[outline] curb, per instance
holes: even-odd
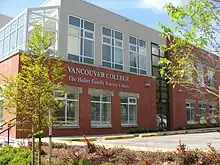
[[[192,130],[178,131],[174,132],[176,131],[166,132],[155,133],[139,134],[139,136],[140,138],[154,136],[162,136],[171,135],[186,134],[191,134],[204,133],[217,132],[220,130],[218,129],[211,129],[209,130]]]
[[[130,139],[135,138],[135,135],[120,135],[122,136],[118,135],[120,136],[106,136],[101,138],[104,140],[111,140],[124,139]]]

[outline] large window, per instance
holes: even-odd
[[[208,86],[210,87],[214,87],[214,71],[210,70],[208,70]]]
[[[68,126],[78,126],[79,122],[79,93],[77,92],[70,92],[66,93],[62,91],[56,91],[55,94],[56,99],[60,101],[62,103],[58,110],[57,110],[55,115],[56,119],[55,125]]]
[[[197,80],[201,87],[204,87],[205,83],[204,82],[204,70],[202,64],[197,64]]]
[[[199,104],[200,116],[201,117],[205,117],[206,113],[206,104]]]
[[[110,111],[111,107],[111,97],[110,95],[94,93],[95,94],[91,94],[91,126],[101,126],[99,127],[105,126],[109,126],[111,123],[111,119],[110,115],[111,115]]]
[[[124,125],[136,125],[137,123],[137,99],[133,97],[121,97],[121,124]]]
[[[195,121],[195,103],[190,102],[186,102],[187,117],[187,123],[194,123]]]
[[[129,36],[129,47],[130,65],[130,72],[142,74],[146,75],[147,73],[147,56],[146,41],[138,39],[138,38],[131,36]]]
[[[217,114],[216,108],[216,104],[210,104],[210,113],[212,116],[216,116]]]
[[[104,67],[113,68],[121,70],[123,70],[123,34],[120,32],[106,27],[102,27],[102,64]]]
[[[69,16],[68,35],[68,60],[81,62],[84,63],[93,64],[94,62],[94,43],[95,37],[94,33],[95,29],[94,23],[73,16]]]

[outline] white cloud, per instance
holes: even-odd
[[[187,0],[141,0],[141,3],[139,4],[140,6],[138,7],[145,8],[149,8],[157,12],[163,12],[165,11],[164,7],[166,4],[167,3],[172,3],[177,6],[180,6],[184,4],[184,2],[185,4]]]

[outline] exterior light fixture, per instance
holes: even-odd
[[[150,87],[151,85],[151,83],[145,83],[145,87]]]

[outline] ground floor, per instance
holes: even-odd
[[[64,104],[55,114],[56,120],[53,127],[53,136],[74,136],[78,135],[111,134],[125,133],[128,128],[152,128],[163,127],[169,130],[177,129],[189,125],[195,125],[208,124],[203,120],[209,117],[215,119],[208,123],[216,124],[219,121],[215,118],[217,115],[217,101],[199,100],[181,91],[166,84],[166,80],[159,80],[150,76],[143,76],[114,70],[101,67],[87,65],[64,61],[63,65],[65,69],[63,82],[64,86],[60,90],[54,91],[56,99]],[[0,63],[0,68],[6,76],[18,73],[20,66],[19,55],[16,55]],[[24,131],[24,125],[13,127],[10,131],[10,136],[19,138],[27,135]],[[4,110],[1,116],[4,121],[9,121],[15,117]],[[4,109],[1,105],[3,98],[0,98],[0,109]],[[8,125],[4,125],[3,129],[7,129]],[[5,132],[4,136],[7,136],[7,132]]]

